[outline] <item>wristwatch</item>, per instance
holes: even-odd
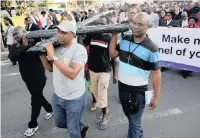
[[[54,56],[52,57],[54,58],[50,59],[51,63],[54,63],[54,61],[58,60],[58,57]]]

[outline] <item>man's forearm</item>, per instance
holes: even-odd
[[[54,64],[62,74],[69,78],[73,80],[77,75],[76,71],[74,69],[60,61],[61,60],[57,60],[53,62],[55,63]]]
[[[109,51],[109,53],[111,58],[116,58],[117,56],[117,52],[116,54],[117,50],[116,52],[117,41],[118,35],[117,32],[115,35],[114,33],[110,42]]]
[[[152,71],[152,78],[154,93],[154,97],[156,98],[160,98],[161,83],[161,74],[160,70],[156,71]]]
[[[111,62],[112,62],[113,75],[115,76],[116,75],[117,67],[117,62],[116,58],[112,58]]]
[[[45,68],[46,69],[50,72],[53,72],[53,67],[51,63],[47,60],[46,55],[41,55],[40,58],[43,64],[43,65]]]

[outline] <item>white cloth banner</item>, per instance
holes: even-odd
[[[200,72],[200,29],[194,28],[173,28],[159,27],[157,28],[150,28],[147,33],[152,40],[152,41],[158,45],[160,54],[160,59],[161,61],[160,65],[164,67],[175,68],[179,69],[195,71],[196,72]]]

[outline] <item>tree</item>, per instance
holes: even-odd
[[[19,14],[20,15],[21,15],[26,12],[27,8],[30,8],[35,6],[36,2],[36,1],[29,0],[31,1],[25,0],[17,0],[15,1],[17,6],[16,10]]]
[[[38,7],[48,7],[48,1],[43,1],[42,3],[38,4]]]
[[[65,4],[61,4],[60,7],[61,8],[62,8],[66,9],[66,5]]]
[[[10,16],[11,18],[12,16],[12,12],[11,14],[12,10],[12,6],[11,8],[12,1],[10,0],[6,0],[8,1],[1,1],[1,9],[3,9],[7,11]]]

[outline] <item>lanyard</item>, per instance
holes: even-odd
[[[135,50],[140,46],[140,44],[139,42],[137,46],[136,47],[136,49],[135,47],[131,53],[130,48],[130,46],[132,42],[130,42],[129,45],[129,56],[127,57],[128,63],[129,65],[129,61],[132,59],[132,55]]]
[[[132,42],[130,42],[129,45],[129,54],[133,54],[133,53],[140,45],[140,43],[138,43],[138,45],[134,48],[132,52],[130,50],[130,46]]]

